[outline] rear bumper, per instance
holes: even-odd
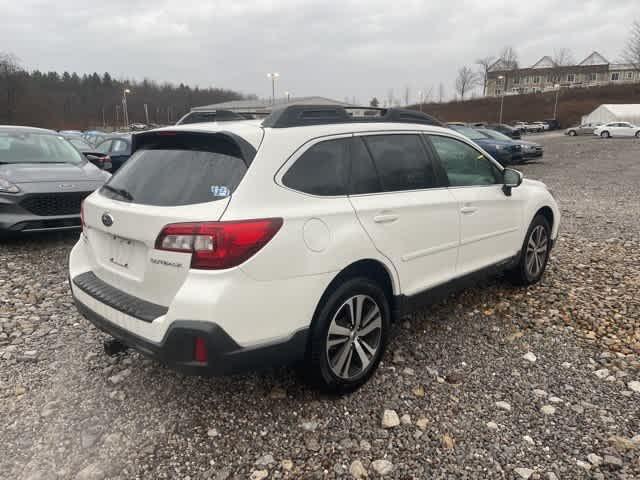
[[[289,338],[250,347],[241,347],[231,338],[223,328],[214,323],[200,321],[178,320],[172,322],[161,342],[155,343],[134,334],[111,322],[89,308],[74,297],[75,304],[82,315],[99,329],[119,340],[126,345],[184,374],[208,376],[226,375],[290,364],[303,359],[306,349],[308,330],[304,329],[295,333]],[[207,352],[207,362],[198,362],[194,360],[196,338],[204,339]]]

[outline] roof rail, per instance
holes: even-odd
[[[347,107],[339,105],[292,105],[274,110],[262,123],[262,127],[282,128],[317,125],[348,123],[406,123],[441,126],[442,122],[431,116],[424,113],[409,109],[362,107]]]

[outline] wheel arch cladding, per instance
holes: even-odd
[[[541,215],[549,222],[549,226],[553,232],[554,222],[554,214],[551,208],[547,206],[546,206],[539,209],[534,216]]]
[[[349,279],[360,277],[371,279],[383,289],[388,300],[391,312],[395,311],[393,280],[391,274],[385,265],[379,261],[371,259],[364,259],[355,262],[346,267],[338,273],[328,285],[317,304],[314,314],[314,322],[320,310],[330,295],[343,283]]]

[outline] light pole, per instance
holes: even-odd
[[[554,87],[556,91],[554,109],[554,117],[553,115],[554,120],[557,120],[557,113],[558,101],[559,97],[560,85],[559,84],[555,84]]]
[[[275,104],[275,83],[276,79],[280,76],[279,73],[275,72],[270,72],[272,73],[267,73],[267,77],[271,79],[272,87],[272,104]]]
[[[499,123],[502,124],[503,119],[503,115],[504,95],[505,85],[502,85],[501,92],[500,112],[499,117]],[[496,78],[500,81],[501,85],[502,84],[505,78],[505,77],[501,75]]]
[[[419,91],[418,93],[419,97],[419,111],[421,112],[423,111],[424,93],[423,91]]]
[[[288,102],[289,102],[291,97],[291,93],[288,91],[286,92],[285,93],[287,101]]]
[[[131,93],[130,89],[126,88],[123,92],[123,119],[125,123],[125,128],[128,128],[129,124],[128,110],[127,101],[127,94]]]

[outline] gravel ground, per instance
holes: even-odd
[[[394,336],[384,361],[371,382],[352,395],[341,398],[327,397],[309,389],[288,369],[228,378],[207,379],[184,377],[130,351],[115,358],[105,356],[100,345],[103,337],[76,313],[68,293],[65,263],[76,235],[53,235],[24,239],[0,245],[0,457],[1,479],[162,479],[362,478],[437,479],[451,478],[542,479],[640,479],[640,141],[573,138],[539,135],[536,139],[547,148],[544,160],[521,167],[527,176],[544,180],[555,190],[564,214],[561,236],[543,283],[528,289],[513,288],[499,278],[452,297],[394,326]]]

